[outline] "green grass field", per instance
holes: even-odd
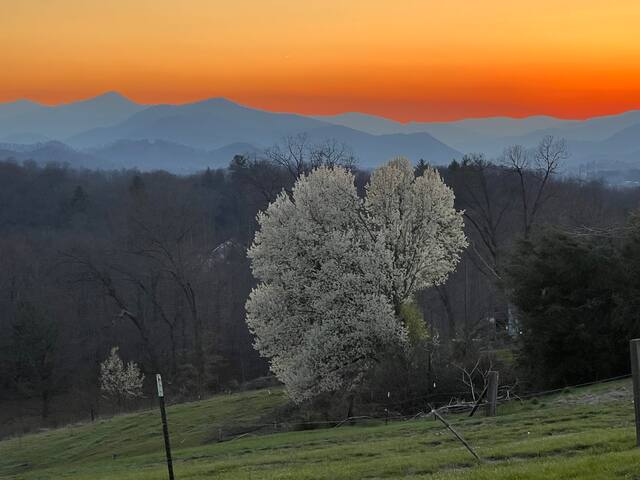
[[[629,380],[566,392],[535,401],[516,402],[500,407],[497,418],[449,416],[449,420],[477,451],[484,461],[479,463],[438,421],[424,419],[385,424],[375,424],[263,435],[245,435],[230,441],[218,442],[219,427],[232,428],[234,424],[258,422],[272,410],[286,401],[281,390],[249,392],[215,397],[205,401],[169,407],[168,413],[174,453],[176,479],[383,479],[404,478],[447,479],[640,479],[640,449],[635,448],[634,414]],[[155,410],[122,416],[88,425],[73,426],[0,442],[0,479],[119,479],[167,479],[159,412]]]

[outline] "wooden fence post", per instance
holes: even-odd
[[[640,339],[632,339],[630,342],[630,357],[631,369],[633,380],[633,394],[635,413],[636,437],[636,443],[639,448],[640,446]]]
[[[498,371],[488,371],[488,381],[487,398],[488,402],[487,409],[487,416],[493,417],[497,415],[497,406],[498,384]]]

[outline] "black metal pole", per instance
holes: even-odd
[[[167,467],[169,476],[169,480],[174,480],[174,476],[169,434],[168,427],[165,405],[161,376],[160,373],[156,375],[159,403],[161,415],[166,455]]]
[[[640,448],[640,339],[632,339],[630,342],[630,351],[631,369],[633,380],[633,390],[635,414],[636,436],[636,445]]]

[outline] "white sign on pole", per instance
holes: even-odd
[[[157,386],[158,397],[164,397],[163,388],[161,376],[160,374],[156,374],[156,378]]]

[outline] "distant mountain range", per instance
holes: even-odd
[[[567,138],[572,155],[568,168],[573,172],[589,169],[640,169],[640,111],[581,120],[565,120],[544,116],[535,116],[519,119],[497,117],[446,122],[400,122],[361,113],[348,113],[331,116],[307,116],[258,110],[218,98],[180,105],[140,105],[117,93],[112,92],[90,99],[58,106],[45,106],[26,100],[0,104],[0,158],[30,159],[40,162],[57,161],[90,168],[118,168],[163,169],[183,173],[227,165],[234,154],[257,153],[291,135],[305,133],[313,143],[333,139],[351,146],[363,168],[373,167],[394,156],[403,155],[415,161],[422,158],[434,164],[444,164],[469,152],[483,152],[490,158],[498,156],[505,146],[517,143],[533,147],[545,133]]]
[[[58,106],[45,106],[26,100],[8,103],[0,103],[0,141],[8,141],[21,137],[57,140],[61,141],[71,136],[91,128],[111,125],[122,121],[147,107],[132,102],[118,93],[111,92],[94,98]]]
[[[630,145],[636,149],[640,148],[640,137],[628,144],[617,144],[614,136],[628,129],[640,129],[640,111],[630,111],[617,115],[597,117],[585,120],[564,120],[546,116],[535,116],[518,119],[502,117],[470,119],[448,122],[416,122],[402,123],[379,117],[357,113],[349,113],[332,116],[314,116],[314,118],[331,123],[357,129],[374,135],[400,133],[428,132],[445,143],[462,152],[481,152],[490,157],[498,156],[506,146],[516,144],[533,146],[545,135],[550,134],[567,139],[570,145],[580,145],[583,141],[595,146],[600,141],[613,155],[619,149],[626,150]]]
[[[41,162],[66,160],[71,165],[93,168],[117,168],[164,169],[180,173],[227,165],[235,154],[257,153],[291,135],[305,133],[311,142],[320,142],[331,139],[348,144],[358,157],[361,167],[373,167],[394,156],[404,155],[412,159],[427,158],[436,163],[446,163],[461,154],[425,132],[406,134],[375,135],[301,115],[269,112],[250,108],[219,98],[181,105],[139,105],[116,93],[109,93],[89,100],[56,107],[43,106],[27,101],[0,104],[0,142],[4,142],[0,158],[31,159]]]

